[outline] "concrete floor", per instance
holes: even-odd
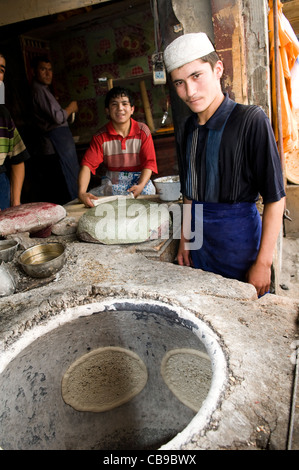
[[[8,264],[17,282],[17,293],[0,299],[0,345],[1,351],[0,372],[18,355],[26,345],[40,337],[39,328],[46,328],[52,321],[58,329],[64,313],[84,305],[99,302],[109,305],[126,300],[132,303],[144,302],[183,312],[208,326],[215,336],[225,359],[225,364],[222,368],[225,378],[222,390],[213,409],[204,423],[195,419],[175,438],[160,444],[165,449],[261,450],[266,449],[285,450],[288,444],[290,415],[294,373],[294,348],[298,342],[298,314],[299,300],[290,296],[269,294],[258,300],[252,286],[186,267],[150,259],[134,246],[109,246],[79,242],[74,235],[63,237],[55,236],[34,242],[61,241],[66,242],[66,264],[52,279],[38,280],[30,278],[20,270],[16,259]],[[293,450],[299,450],[298,396],[290,445]],[[19,423],[12,423],[13,428],[17,429]]]

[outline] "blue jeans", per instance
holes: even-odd
[[[2,210],[7,208],[10,207],[10,183],[8,178],[5,172],[0,174],[0,209]]]

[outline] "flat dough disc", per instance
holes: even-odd
[[[166,353],[161,362],[161,374],[166,384],[175,396],[184,404],[196,412],[198,412],[210,389],[212,376],[211,362],[208,354],[192,349],[174,349]]]
[[[127,402],[142,391],[147,382],[148,376],[146,366],[138,355],[129,350],[117,347],[103,347],[95,350],[81,357],[72,364],[62,378],[62,396],[64,401],[78,411],[84,411],[101,412],[113,409]]]

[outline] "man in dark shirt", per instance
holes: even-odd
[[[34,77],[32,84],[33,111],[36,124],[41,132],[41,151],[44,156],[48,156],[49,164],[52,156],[58,155],[59,161],[65,181],[68,192],[68,200],[76,199],[78,190],[77,182],[79,171],[79,165],[74,140],[68,124],[68,118],[74,113],[78,111],[77,101],[72,101],[64,110],[61,106],[53,94],[50,89],[53,78],[53,72],[50,60],[46,57],[36,57],[33,63]],[[51,184],[55,191],[56,182],[52,180]]]
[[[268,118],[259,106],[248,106],[235,103],[222,92],[220,81],[223,73],[223,66],[212,44],[204,33],[193,33],[179,37],[166,48],[164,55],[166,67],[179,97],[186,103],[193,113],[186,123],[183,140],[179,143],[180,151],[179,160],[181,187],[185,205],[190,208],[191,221],[186,210],[177,259],[179,264],[191,266],[251,283],[256,289],[259,296],[268,292],[270,287],[272,260],[276,242],[282,223],[285,195],[280,161],[272,129]],[[264,207],[262,225],[256,205],[260,193],[263,198]],[[199,237],[198,230],[201,230],[202,245],[189,243],[192,237]]]

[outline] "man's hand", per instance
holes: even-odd
[[[79,200],[87,207],[94,207],[94,205],[92,201],[97,199],[99,198],[90,193],[82,193],[78,195]]]
[[[128,192],[133,194],[134,198],[136,198],[140,195],[151,176],[152,172],[150,169],[143,169],[139,178],[138,184],[134,185],[128,189]]]
[[[184,266],[192,266],[191,256],[190,254],[190,250],[185,248],[185,239],[181,239],[180,242],[178,251],[177,256],[177,261],[179,265]]]
[[[191,253],[190,255],[189,245],[191,226],[191,207],[192,201],[184,197],[183,216],[183,221],[181,231],[181,237],[178,250],[177,257],[178,264],[184,266],[192,266]]]
[[[269,292],[271,283],[271,265],[265,265],[256,261],[251,267],[248,271],[247,276],[247,282],[253,285],[256,289],[258,296],[261,296]]]
[[[248,271],[247,276],[247,281],[252,284],[256,288],[258,296],[263,295],[269,291],[271,282],[271,268],[276,242],[282,225],[284,206],[285,208],[285,197],[280,200],[272,203],[268,203],[264,205],[264,209],[262,217],[262,230],[261,241],[258,255],[255,261]]]
[[[144,186],[138,185],[134,185],[128,189],[128,192],[132,194],[133,194],[134,198],[136,198],[140,195],[142,191]]]
[[[69,104],[65,109],[68,115],[68,117],[73,113],[79,112],[78,111],[78,106],[77,101],[73,101],[69,103]]]

